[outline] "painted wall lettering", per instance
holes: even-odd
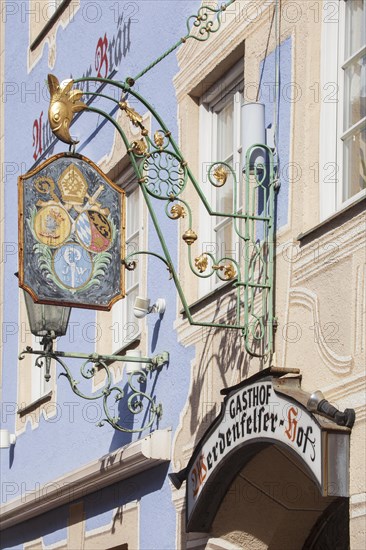
[[[34,151],[33,156],[34,160],[38,160],[37,159],[42,153],[42,122],[43,112],[42,112],[39,118],[34,121],[33,126],[33,143]]]
[[[117,32],[109,39],[107,31],[101,36],[97,42],[95,53],[94,70],[91,64],[80,77],[86,78],[91,76],[95,70],[96,76],[100,78],[107,78],[114,71],[118,69],[122,61],[130,51],[131,47],[131,33],[132,13],[126,21],[122,13],[117,20]],[[47,119],[42,121],[43,112],[33,123],[33,157],[36,162],[40,157],[50,146],[54,138]],[[90,92],[90,82],[83,82],[78,84],[78,88],[86,92]]]
[[[108,72],[108,67],[109,67],[107,54],[108,46],[108,39],[105,33],[103,40],[101,37],[97,44],[95,59],[95,69],[97,73],[97,77],[102,78],[107,78]]]

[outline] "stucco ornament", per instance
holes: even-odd
[[[87,109],[87,105],[80,100],[83,93],[81,90],[72,90],[74,81],[70,79],[59,83],[58,79],[54,75],[48,74],[48,82],[51,99],[48,114],[49,121],[52,131],[57,138],[68,144],[74,144],[79,142],[77,140],[73,140],[69,132],[69,128],[75,113]]]

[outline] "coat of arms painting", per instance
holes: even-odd
[[[124,296],[124,272],[122,263],[125,245],[124,236],[125,224],[124,191],[110,180],[93,162],[80,155],[64,153],[54,156],[32,171],[20,177],[18,182],[19,202],[19,285],[30,293],[35,302],[105,310],[109,310],[113,303]]]

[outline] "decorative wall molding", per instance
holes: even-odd
[[[354,309],[355,313],[354,330],[354,349],[355,355],[357,355],[365,352],[366,344],[366,262],[365,264],[356,266],[355,275],[355,286]]]
[[[263,25],[262,15],[274,2],[264,0],[254,3],[250,0],[233,3],[223,14],[223,23],[219,32],[205,43],[192,40],[179,50],[177,56],[179,65],[181,69],[174,79],[174,84],[177,91],[178,102],[188,93],[197,88],[208,75],[217,67],[218,51],[220,51],[220,59],[226,59],[237,48],[242,44],[246,38],[257,31],[258,24]],[[239,58],[243,56],[242,52]]]
[[[361,373],[354,376],[343,377],[341,382],[338,381],[334,384],[327,386],[323,387],[322,391],[325,393],[328,399],[337,401],[338,402],[349,397],[351,397],[360,392],[365,392],[366,386],[366,382],[364,373]]]
[[[351,256],[359,250],[364,249],[366,245],[365,226],[365,219],[364,214],[354,218],[347,223],[339,226],[334,230],[304,246],[295,251],[299,257],[293,259],[293,283],[297,284],[316,275],[322,271],[331,269],[332,265],[335,265],[346,258]]]
[[[238,550],[238,545],[224,539],[220,538],[210,538],[207,542],[206,550]]]
[[[35,491],[26,493],[14,500],[7,503],[0,508],[1,515],[0,528],[2,530],[21,523],[63,505],[74,501],[89,494],[166,462],[170,461],[171,429],[156,431],[144,438],[119,449],[72,472],[42,485]]]
[[[317,294],[309,289],[301,287],[294,287],[289,289],[289,305],[295,305],[304,307],[312,313],[314,325],[319,326],[319,333],[316,342],[317,350],[323,362],[327,367],[328,369],[336,374],[346,374],[350,372],[353,366],[353,359],[352,355],[342,356],[336,353],[326,344],[320,323],[319,302]]]
[[[360,493],[358,494],[352,495],[350,499],[350,515],[351,519],[353,519],[359,517],[366,516],[366,493]]]

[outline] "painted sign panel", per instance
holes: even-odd
[[[92,161],[80,155],[64,153],[52,157],[33,171],[19,178],[19,285],[29,292],[36,302],[105,310],[110,309],[113,303],[124,296],[124,282],[122,264],[124,245],[124,191],[108,179]]]
[[[298,403],[292,401],[274,391],[271,380],[247,385],[232,393],[225,400],[220,415],[197,448],[192,459],[187,475],[187,515],[188,521],[194,510],[200,495],[213,474],[227,456],[239,447],[249,442],[266,441],[273,443],[279,442],[291,448],[311,470],[320,486],[322,479],[321,428],[310,413]]]

